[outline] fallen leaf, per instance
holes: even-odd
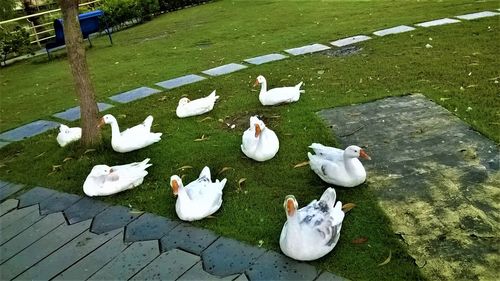
[[[342,206],[342,211],[345,213],[349,212],[349,211],[355,207],[357,206],[353,203],[347,203]]]
[[[95,149],[88,149],[83,153],[85,154],[95,151]]]
[[[204,141],[209,139],[209,137],[205,137],[205,135],[202,135],[201,138],[200,138],[193,140],[197,142],[200,141]]]
[[[354,244],[363,244],[367,242],[368,240],[368,238],[366,237],[358,237],[360,238],[353,239],[352,242]]]
[[[222,169],[218,171],[217,175],[219,175],[228,170],[234,170],[234,168],[230,167],[223,167]]]
[[[54,172],[61,167],[63,166],[61,165],[53,165],[52,168],[53,173]]]
[[[246,178],[241,178],[240,180],[239,178],[238,185],[238,186],[240,190],[242,188],[242,184],[246,181]]]
[[[199,121],[199,122],[203,122],[208,120],[212,120],[214,118],[207,116],[209,117],[206,117]]]
[[[295,165],[294,164],[294,168],[297,168],[305,166],[309,164],[309,161],[305,161],[300,163],[299,163]]]
[[[145,212],[142,211],[136,210],[132,210],[128,212],[131,214],[141,214]]]
[[[194,167],[187,165],[185,166],[183,166],[177,169],[178,170],[192,169]]]
[[[44,155],[46,152],[44,152],[34,157],[34,159],[38,158]]]
[[[67,157],[62,161],[65,162],[66,162],[73,159],[74,158],[68,157]]]
[[[392,252],[390,249],[389,255],[386,260],[379,264],[378,265],[378,266],[382,266],[389,263],[391,259],[392,253]]]
[[[259,240],[258,243],[258,247],[263,247],[261,246],[265,243],[264,242],[263,240]]]

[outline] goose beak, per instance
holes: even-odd
[[[286,209],[288,216],[293,216],[295,214],[296,210],[294,199],[295,198],[289,197],[286,200]]]
[[[255,136],[256,138],[260,136],[261,132],[261,129],[259,125],[257,124],[255,124]]]
[[[360,151],[360,157],[365,158],[363,159],[371,160],[371,158],[362,148]]]
[[[258,80],[254,80],[256,81],[254,82],[253,87],[255,87],[259,85],[259,81]]]
[[[104,118],[100,118],[99,121],[98,125],[96,126],[99,128],[100,128],[105,125],[105,123]]]
[[[176,180],[172,180],[174,181],[171,181],[171,185],[173,192],[174,195],[177,195],[178,193],[179,186]]]

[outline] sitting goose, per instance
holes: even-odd
[[[298,101],[300,97],[300,94],[306,92],[300,89],[303,83],[303,81],[292,87],[284,87],[274,88],[267,91],[267,82],[263,75],[259,75],[256,80],[254,86],[261,84],[261,88],[259,96],[259,100],[261,104],[265,106],[276,105],[284,103],[289,103]]]
[[[213,109],[215,102],[220,96],[216,96],[216,90],[214,90],[209,96],[197,99],[192,101],[185,97],[181,98],[179,101],[178,106],[176,110],[176,115],[181,118],[199,115],[209,112]]]
[[[81,137],[82,133],[82,129],[79,127],[73,127],[71,128],[63,124],[61,124],[59,129],[60,131],[57,136],[56,139],[58,143],[61,147],[63,147],[72,142],[78,141]]]
[[[250,126],[244,133],[242,137],[242,142],[241,149],[244,154],[248,157],[255,160],[260,162],[268,160],[275,156],[279,149],[279,140],[274,131],[266,127],[263,121],[262,121],[256,116],[251,116],[250,119]]]

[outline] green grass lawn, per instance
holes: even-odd
[[[337,142],[315,113],[320,109],[367,102],[389,96],[420,92],[453,112],[477,129],[496,141],[500,141],[498,82],[498,17],[426,29],[420,28],[413,32],[370,40],[358,45],[363,49],[351,56],[335,57],[319,54],[295,57],[189,85],[109,110],[124,128],[140,123],[149,113],[155,117],[154,131],[164,132],[162,141],[139,151],[123,154],[113,152],[110,145],[110,127],[104,128],[106,144],[96,151],[86,153],[76,145],[60,149],[55,140],[55,131],[18,143],[11,144],[0,150],[0,178],[32,185],[40,185],[67,192],[83,195],[82,184],[93,165],[103,163],[114,165],[151,158],[153,164],[142,186],[101,200],[175,218],[174,198],[167,181],[172,174],[185,175],[186,182],[195,179],[204,165],[209,165],[214,175],[224,167],[234,167],[217,177],[228,177],[222,208],[214,217],[194,224],[257,246],[262,239],[263,247],[279,251],[278,237],[286,217],[282,205],[286,194],[294,194],[301,206],[320,196],[327,186],[308,167],[292,168],[296,164],[307,160],[307,146],[316,141],[333,146]],[[115,34],[117,45],[109,47],[103,38],[88,53],[98,94],[102,98],[122,91],[241,59],[315,42],[325,43],[331,40],[398,24],[407,24],[479,10],[497,8],[495,2],[467,4],[463,1],[445,2],[409,2],[396,7],[392,1],[362,2],[219,2],[164,15],[146,24]],[[339,200],[357,205],[345,218],[339,242],[333,252],[312,264],[355,280],[417,280],[423,278],[398,237],[394,234],[369,185],[365,184],[355,188],[336,188]],[[74,100],[64,58],[47,63],[38,58],[2,69],[2,129],[73,105]],[[248,117],[260,113],[280,138],[281,146],[277,156],[268,162],[258,163],[245,158],[240,151],[241,136],[248,124]],[[275,107],[262,107],[258,100],[258,91],[250,86],[259,74],[265,75],[270,86],[291,85],[303,80],[306,92],[298,103]],[[175,118],[175,108],[182,94],[194,98],[209,94],[215,88],[220,98],[211,114],[182,120]],[[214,44],[200,49],[194,45],[208,40]],[[388,257],[390,251],[393,255],[389,264],[377,266]],[[357,244],[352,241],[362,237],[368,238],[367,243]],[[194,142],[203,135],[210,137],[206,141]],[[33,108],[34,104],[46,103],[47,107]],[[270,10],[287,16],[271,16]],[[240,189],[237,181],[247,178]],[[193,169],[177,170],[187,164]],[[237,126],[233,129],[227,128],[226,122]],[[34,92],[43,95],[40,101]],[[434,48],[424,48],[429,42]]]

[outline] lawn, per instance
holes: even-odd
[[[110,127],[104,129],[105,145],[96,151],[86,151],[75,145],[60,149],[55,141],[55,131],[18,143],[11,144],[0,150],[0,178],[32,185],[39,185],[82,195],[82,184],[93,165],[100,163],[114,165],[151,158],[153,164],[143,186],[102,200],[175,218],[174,198],[167,182],[172,174],[185,175],[186,182],[195,179],[204,165],[210,166],[214,175],[224,167],[232,167],[216,178],[228,177],[223,206],[215,217],[194,224],[252,244],[279,251],[278,237],[286,217],[282,206],[285,195],[294,193],[301,206],[320,196],[327,186],[308,167],[292,168],[296,164],[306,160],[307,146],[316,141],[333,146],[337,142],[315,113],[320,109],[367,102],[389,96],[420,92],[456,114],[475,128],[496,141],[500,141],[498,82],[498,18],[489,18],[374,39],[358,45],[361,49],[349,56],[309,55],[249,68],[236,73],[203,81],[110,110],[123,128],[140,123],[149,113],[155,117],[154,130],[164,133],[162,142],[136,152],[121,155],[110,150]],[[115,34],[117,45],[108,47],[104,37],[88,53],[99,98],[144,85],[150,86],[159,81],[254,56],[315,42],[325,43],[341,37],[363,33],[398,24],[407,24],[497,7],[496,1],[470,4],[465,1],[443,2],[410,2],[395,7],[393,1],[361,2],[240,2],[220,1],[214,3],[161,16],[151,22]],[[338,198],[345,203],[351,202],[357,205],[345,218],[339,242],[333,252],[312,264],[355,280],[416,280],[424,278],[391,228],[368,183],[355,188],[337,188]],[[2,129],[59,111],[75,103],[65,59],[62,55],[58,60],[47,63],[41,57],[2,69]],[[277,156],[268,162],[257,163],[244,157],[239,150],[242,134],[248,123],[248,117],[260,113],[280,138],[281,146]],[[275,107],[262,107],[257,99],[258,91],[250,86],[259,74],[266,75],[270,86],[294,84],[303,79],[306,92],[298,103]],[[213,112],[205,116],[179,120],[175,116],[177,101],[184,95],[194,98],[209,94],[214,88],[221,97]],[[388,257],[390,251],[393,257],[388,264],[377,266]],[[362,237],[368,238],[367,243],[352,243]],[[203,135],[209,138],[204,141],[194,142]],[[237,183],[242,178],[247,179],[240,188]],[[33,109],[34,103],[47,105]],[[231,130],[225,123],[237,125]],[[194,167],[182,170],[183,165]]]

